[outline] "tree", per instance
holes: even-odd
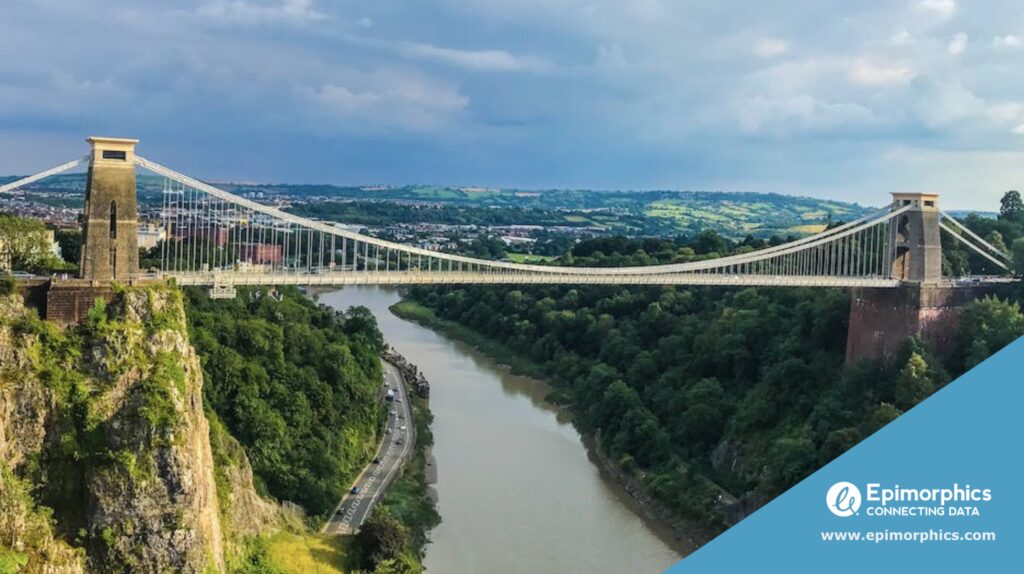
[[[695,237],[691,243],[691,246],[697,254],[712,254],[710,253],[722,254],[726,252],[727,246],[725,239],[723,238],[714,231],[709,229],[702,232]]]
[[[958,353],[964,369],[970,369],[1024,334],[1024,317],[1018,304],[1005,301],[995,297],[985,297],[984,299],[973,301],[963,308],[957,333]]]
[[[1019,222],[1024,221],[1024,203],[1019,192],[1015,190],[1007,191],[1001,200],[1000,214],[1000,218],[1015,222]]]
[[[933,378],[926,360],[919,353],[913,352],[896,379],[894,394],[897,407],[904,411],[912,407],[929,396],[936,390],[937,384]]]
[[[0,214],[0,243],[12,270],[39,273],[66,269],[70,267],[59,259],[53,251],[53,244],[50,233],[41,221],[30,218],[19,217],[8,214]]]
[[[62,258],[68,263],[74,265],[78,265],[83,241],[82,233],[78,230],[58,230],[55,235],[56,240],[60,248]]]
[[[865,436],[872,434],[896,419],[903,413],[893,405],[888,403],[881,403],[873,410],[864,422],[862,426],[862,434]]]
[[[1008,251],[1003,235],[997,230],[993,230],[986,238],[986,241],[989,243],[999,251],[1005,253]]]
[[[364,567],[374,571],[379,565],[385,564],[389,561],[399,561],[407,548],[409,539],[406,529],[398,520],[385,511],[377,510],[362,527],[356,537],[356,541],[360,549]]]

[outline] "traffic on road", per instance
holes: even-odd
[[[398,368],[383,360],[385,397],[390,406],[383,439],[373,460],[363,471],[341,501],[322,531],[331,534],[353,534],[360,528],[370,514],[375,504],[396,476],[405,460],[411,455],[415,436],[407,427],[412,418],[406,387]]]

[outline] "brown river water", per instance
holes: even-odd
[[[389,313],[388,307],[400,299],[397,291],[389,287],[359,286],[319,294],[319,301],[338,309],[361,304],[374,312],[386,341],[422,370],[430,383],[439,496],[438,509],[444,522],[431,532],[424,565],[433,574],[641,574],[661,572],[681,559],[666,530],[644,519],[632,498],[597,466],[576,430],[562,412],[542,400],[549,389],[539,381],[515,375],[471,347]]]

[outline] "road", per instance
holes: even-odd
[[[329,520],[323,527],[322,532],[332,534],[353,534],[358,530],[369,515],[374,505],[400,470],[403,463],[412,453],[415,439],[411,411],[406,387],[397,368],[386,361],[382,361],[385,385],[395,390],[395,402],[390,402],[385,434],[375,456],[380,459],[380,463],[370,463],[351,486],[359,486],[359,492],[355,494],[350,491],[345,494]]]

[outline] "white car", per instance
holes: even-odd
[[[406,426],[405,425],[401,425],[400,428],[400,430],[404,431],[406,430]]]

